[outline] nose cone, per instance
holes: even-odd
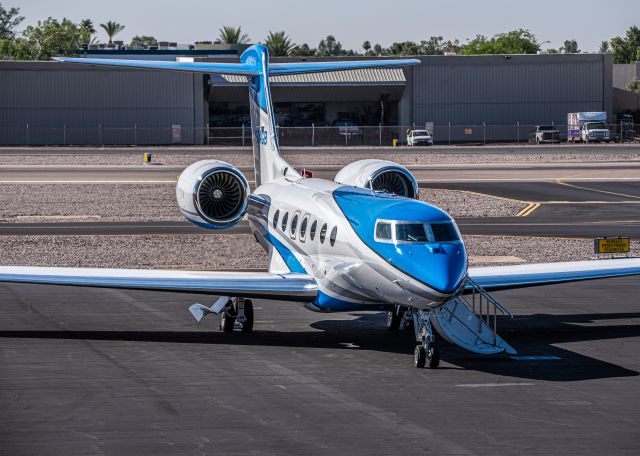
[[[421,278],[434,288],[444,293],[449,294],[455,292],[459,286],[465,275],[467,266],[467,258],[465,250],[460,242],[455,244],[445,244],[427,245],[427,249],[431,248],[433,252],[429,252],[425,260],[425,269]]]
[[[400,270],[410,275],[431,288],[443,294],[452,294],[457,290],[465,276],[467,265],[467,257],[464,245],[460,242],[454,243],[408,244],[400,244],[396,246],[396,250],[392,263]]]

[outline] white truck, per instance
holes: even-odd
[[[568,113],[567,128],[567,142],[582,142],[586,143],[595,142],[609,142],[611,138],[610,132],[607,126],[606,119],[606,112],[581,112],[577,113]]]

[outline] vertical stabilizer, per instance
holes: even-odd
[[[255,165],[256,186],[272,181],[285,175],[294,179],[302,177],[281,157],[279,146],[274,113],[269,84],[269,72],[268,51],[264,45],[252,45],[241,56],[241,63],[255,68],[257,75],[249,77],[249,91],[253,149]]]

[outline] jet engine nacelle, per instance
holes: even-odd
[[[334,181],[338,183],[385,192],[416,199],[418,196],[418,184],[415,178],[408,169],[401,165],[390,161],[377,159],[367,159],[357,161],[346,166],[336,175]]]
[[[239,170],[231,164],[216,160],[203,160],[192,164],[183,171],[179,177],[176,192],[178,204],[183,215],[190,221],[199,226],[210,229],[221,229],[233,227],[243,216],[246,212],[250,190],[247,180]]]

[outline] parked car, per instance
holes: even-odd
[[[431,133],[427,130],[410,130],[407,135],[407,146],[428,145],[433,145],[433,137]]]
[[[611,139],[610,136],[610,132],[607,126],[604,122],[600,121],[594,122],[586,122],[582,125],[581,130],[581,141],[586,143],[595,142],[604,142],[609,143]]]
[[[538,144],[545,143],[553,143],[560,142],[559,131],[552,125],[540,125],[529,132],[529,143],[534,143]]]
[[[333,125],[338,127],[338,133],[342,135],[350,136],[360,134],[361,132],[359,128],[353,121],[349,120],[334,120]]]

